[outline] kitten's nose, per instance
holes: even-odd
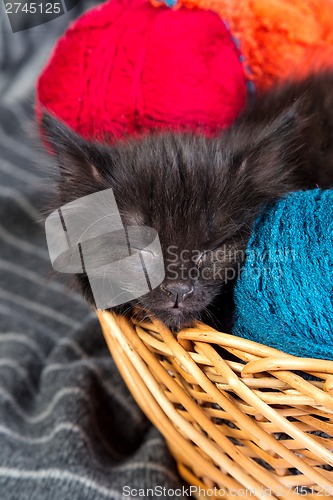
[[[188,283],[170,283],[161,285],[161,289],[165,292],[174,303],[174,307],[178,307],[178,302],[180,302],[193,293],[193,288],[192,284]]]

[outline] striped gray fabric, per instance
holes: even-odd
[[[69,292],[65,280],[48,278],[51,270],[40,211],[47,186],[38,166],[43,159],[27,134],[33,115],[34,90],[35,80],[56,38],[65,28],[71,18],[88,6],[81,3],[77,9],[47,25],[12,34],[1,3],[0,10],[0,374],[0,500],[76,500],[132,498],[123,488],[154,488],[161,485],[175,489],[181,484],[173,462],[160,435],[148,422],[128,392],[110,357],[94,314],[77,294]],[[157,494],[147,494],[147,498],[159,498]]]

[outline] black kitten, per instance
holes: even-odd
[[[231,306],[223,294],[227,282],[232,283],[238,274],[254,219],[267,204],[290,191],[314,186],[330,187],[333,180],[333,73],[325,72],[298,82],[291,82],[257,97],[248,106],[232,127],[213,139],[190,133],[151,133],[142,138],[128,139],[114,145],[88,142],[47,114],[43,117],[43,130],[57,158],[61,173],[52,205],[52,210],[80,197],[112,187],[124,225],[146,225],[157,229],[164,254],[166,277],[161,286],[134,302],[117,310],[125,311],[136,305],[153,314],[175,330],[198,319],[217,318],[226,330],[230,327]],[[87,277],[80,275],[78,279],[84,294],[89,301],[93,300]]]

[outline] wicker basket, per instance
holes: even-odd
[[[98,312],[99,318],[107,344],[120,372],[137,402],[148,417],[164,436],[178,466],[179,473],[188,483],[197,487],[197,497],[215,498],[245,498],[249,497],[296,498],[303,496],[307,498],[333,498],[333,362],[295,357],[257,343],[221,333],[203,324],[191,329],[184,329],[176,337],[161,323],[140,323],[106,312]]]

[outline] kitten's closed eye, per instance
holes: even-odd
[[[201,253],[195,263],[196,266],[200,273],[198,273],[198,279],[205,280],[208,282],[212,282],[221,287],[221,286],[226,284],[231,280],[235,279],[238,275],[240,268],[237,264],[242,263],[245,257],[245,251],[243,246],[239,242],[230,241],[219,245],[211,250],[207,250]]]
[[[236,239],[232,240],[225,241],[217,245],[210,249],[201,252],[198,258],[195,262],[199,268],[205,264],[209,264],[213,265],[215,263],[227,264],[230,263],[236,263],[244,260],[244,240],[239,238],[239,235]]]
[[[208,252],[204,251],[205,252],[201,252],[198,257],[195,261],[196,266],[200,269],[204,264],[207,260],[208,254]]]

